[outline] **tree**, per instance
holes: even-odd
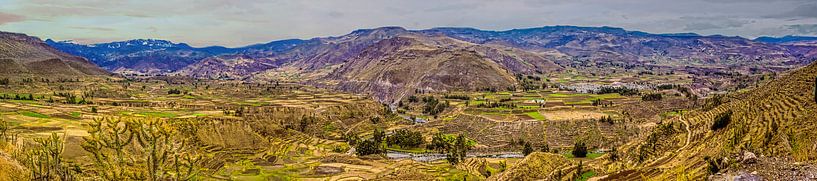
[[[372,139],[379,144],[383,142],[385,137],[385,132],[381,129],[378,128],[373,131],[373,135]]]
[[[525,142],[524,145],[523,151],[522,151],[525,156],[526,156],[533,152],[533,148],[531,146],[530,142]]]
[[[438,133],[433,136],[431,144],[427,148],[438,151],[441,153],[446,153],[446,159],[453,165],[454,165],[464,160],[466,156],[472,145],[465,135],[460,134],[455,137],[452,135],[447,135],[440,133]]]
[[[448,158],[451,164],[455,165],[460,162],[465,160],[465,158],[470,147],[467,142],[467,138],[463,134],[459,134],[456,139],[454,149],[451,151],[449,151]]]
[[[392,145],[397,145],[403,148],[414,148],[418,147],[423,144],[424,144],[424,140],[420,132],[410,131],[405,129],[401,129],[394,132],[394,134],[387,137],[386,139],[387,145],[391,146]]]
[[[382,153],[381,144],[373,139],[369,139],[362,141],[358,142],[355,148],[357,155],[361,156],[374,154],[378,154]]]
[[[97,113],[98,111],[96,107],[94,106],[92,107],[91,108],[91,112],[93,113]]]
[[[584,142],[580,141],[579,141],[574,144],[574,149],[573,147],[572,154],[573,156],[578,158],[582,158],[586,157],[587,153],[587,148]]]

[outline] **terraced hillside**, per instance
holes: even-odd
[[[627,148],[628,159],[635,163],[634,168],[613,174],[608,177],[615,180],[622,179],[638,180],[643,176],[659,179],[666,179],[686,177],[693,178],[704,178],[713,173],[745,174],[752,173],[767,178],[800,180],[810,178],[806,169],[813,166],[817,157],[817,136],[815,120],[817,120],[817,103],[815,99],[815,78],[817,78],[817,64],[813,64],[794,71],[756,89],[747,92],[731,94],[724,98],[724,103],[710,110],[700,109],[690,112],[664,123],[663,129],[656,129],[647,141]]]

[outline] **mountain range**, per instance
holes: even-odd
[[[415,91],[445,91],[465,89],[500,89],[518,84],[515,75],[546,74],[588,66],[653,67],[681,67],[688,66],[728,68],[733,71],[744,72],[763,70],[777,71],[802,66],[813,61],[817,55],[817,48],[805,42],[812,40],[806,37],[759,38],[754,40],[738,37],[718,36],[703,36],[691,33],[669,34],[654,34],[609,27],[547,26],[543,27],[500,31],[489,31],[470,28],[435,28],[423,30],[409,30],[399,27],[387,27],[357,30],[343,36],[284,40],[235,48],[227,48],[218,46],[198,48],[162,40],[139,40],[85,45],[64,41],[46,40],[48,44],[65,52],[84,57],[110,71],[122,74],[165,74],[217,79],[237,79],[251,81],[287,81],[304,82],[320,86],[350,91],[372,93],[382,101],[395,101]]]

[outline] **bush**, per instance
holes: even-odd
[[[397,145],[403,148],[416,148],[425,143],[421,133],[402,129],[397,131],[392,135],[386,138],[387,145]]]
[[[651,93],[642,96],[642,101],[659,101],[663,99],[662,94],[658,93]]]
[[[726,127],[731,121],[731,117],[732,111],[728,111],[721,114],[716,117],[712,126],[711,125],[711,130],[715,131]]]
[[[408,101],[411,103],[419,102],[417,101],[419,100],[415,95],[411,95],[410,97],[409,95]]]
[[[181,91],[177,89],[170,89],[169,91],[168,89],[168,94],[181,94]]]
[[[527,143],[524,143],[524,147],[522,151],[525,156],[526,156],[533,152],[533,149],[530,143],[529,142],[525,142]]]
[[[584,142],[579,141],[574,144],[574,147],[572,151],[572,155],[575,157],[579,158],[583,158],[587,156],[587,148]]]

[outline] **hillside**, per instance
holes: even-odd
[[[487,180],[531,180],[560,180],[562,176],[558,174],[559,170],[572,164],[569,160],[560,155],[549,153],[536,152],[527,156],[517,164],[511,167],[506,171],[494,176],[488,178]],[[570,174],[568,172],[564,175]]]
[[[22,75],[57,76],[107,75],[108,73],[91,62],[81,57],[74,56],[60,51],[49,46],[38,38],[16,33],[0,32],[0,74],[17,76]]]
[[[650,135],[651,139],[631,146],[625,146],[624,153],[628,153],[628,159],[640,163],[634,169],[610,175],[611,179],[638,179],[640,175],[666,179],[682,177],[700,178],[709,175],[709,171],[714,163],[721,173],[752,173],[767,178],[776,178],[786,180],[801,180],[808,177],[803,169],[807,169],[817,161],[817,134],[813,130],[817,129],[815,122],[817,118],[817,104],[815,98],[815,79],[817,79],[817,64],[813,64],[793,71],[765,85],[744,93],[731,94],[723,99],[724,103],[710,110],[699,109],[685,114],[662,125],[662,129],[656,129]],[[747,161],[745,155],[751,153],[757,156],[757,161]],[[715,124],[719,117],[725,117],[730,120]],[[689,123],[690,134],[683,128]],[[712,163],[706,162],[708,157]]]

